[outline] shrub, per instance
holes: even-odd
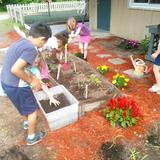
[[[150,37],[144,36],[146,37],[139,42],[139,46],[138,49],[142,52],[146,53],[148,50],[149,43],[150,41]]]

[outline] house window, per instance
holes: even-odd
[[[135,3],[146,3],[153,4],[151,3],[156,4],[160,4],[160,0],[134,0]]]
[[[129,0],[129,8],[137,9],[150,10],[156,10],[160,11],[160,0]]]

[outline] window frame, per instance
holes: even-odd
[[[160,11],[160,4],[156,4],[146,3],[135,3],[134,0],[128,0],[128,8],[130,9],[134,9],[149,10]]]

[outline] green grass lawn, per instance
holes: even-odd
[[[0,34],[4,34],[13,30],[13,23],[11,19],[6,19],[8,20],[0,20]]]
[[[9,13],[6,12],[0,12],[0,15],[5,15]]]

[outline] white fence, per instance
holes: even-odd
[[[49,3],[39,3],[23,4],[19,4],[7,5],[7,10],[11,18],[15,20],[16,22],[20,22],[23,26],[24,24],[23,16],[28,15],[32,15],[41,12],[48,12],[48,7],[51,12],[56,11],[63,11],[72,10],[76,10],[80,13],[85,12],[85,1],[69,1],[65,2],[54,2],[47,4]]]

